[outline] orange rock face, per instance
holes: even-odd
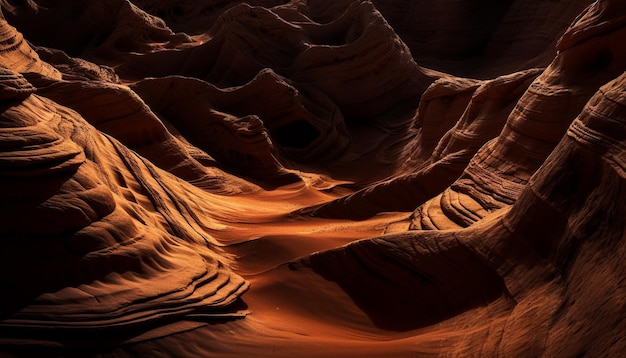
[[[176,356],[181,357],[292,356],[621,356],[626,354],[626,70],[626,5],[619,0],[533,1],[327,1],[67,1],[31,0],[24,2],[0,1],[0,282],[0,356]]]

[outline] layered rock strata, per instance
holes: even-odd
[[[59,334],[64,330],[124,332],[127,328],[135,330],[150,324],[194,313],[205,314],[209,317],[229,317],[238,312],[230,307],[247,288],[247,283],[229,269],[211,237],[199,226],[197,208],[186,196],[184,183],[159,170],[109,137],[100,134],[76,113],[49,100],[33,94],[35,90],[20,74],[4,69],[2,73],[2,112],[0,120],[1,176],[0,240],[2,248],[0,284],[4,289],[0,327],[3,336],[35,337],[49,331]]]
[[[569,127],[564,136],[511,206],[495,212],[470,228],[461,230],[405,232],[359,241],[342,248],[314,254],[309,257],[290,263],[285,285],[298,278],[314,273],[341,286],[377,325],[392,330],[404,331],[438,323],[439,327],[467,324],[466,312],[473,312],[488,324],[476,324],[471,333],[447,336],[440,353],[460,356],[535,355],[575,356],[579,355],[608,356],[621,354],[626,347],[621,339],[624,326],[624,279],[626,272],[622,263],[625,246],[626,155],[626,73],[598,89]],[[602,269],[598,268],[598,259],[602,257]]]
[[[325,204],[300,210],[293,215],[304,214],[323,217],[359,219],[363,219],[381,212],[394,211],[409,211],[442,192],[460,176],[478,150],[487,142],[498,136],[514,106],[522,94],[542,70],[529,70],[488,81],[478,81],[453,78],[442,78],[433,83],[423,95],[410,133],[411,141],[404,149],[402,166],[391,179],[369,186],[350,195]]]
[[[393,1],[150,1],[0,1],[5,19],[0,20],[0,271],[0,355],[35,356],[239,356],[358,355],[379,357],[433,354],[451,356],[621,356],[624,352],[625,307],[626,129],[626,3],[618,0],[540,2],[451,0],[440,3]],[[420,59],[465,78],[421,68]]]
[[[570,124],[593,94],[599,87],[622,73],[625,68],[626,54],[618,43],[626,32],[621,19],[611,20],[610,5],[598,3],[588,9],[578,22],[570,27],[557,47],[560,52],[552,63],[530,86],[513,109],[502,132],[497,137],[476,153],[460,178],[438,196],[426,202],[415,211],[412,218],[411,229],[445,229],[467,227],[493,211],[514,203],[535,171],[541,166],[563,136]],[[589,26],[590,20],[599,26]]]

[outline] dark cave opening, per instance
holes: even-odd
[[[306,148],[320,136],[319,130],[309,123],[303,120],[297,120],[277,128],[271,131],[271,134],[274,141],[281,146],[300,149]]]

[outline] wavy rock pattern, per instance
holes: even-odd
[[[274,8],[252,7],[246,4],[240,4],[225,11],[215,22],[208,33],[209,39],[203,44],[184,50],[168,51],[129,57],[120,71],[147,76],[183,75],[203,79],[220,87],[237,86],[250,82],[264,68],[271,68],[278,74],[291,80],[297,88],[299,83],[307,84],[324,92],[340,109],[347,119],[369,118],[417,100],[432,79],[422,71],[412,59],[408,50],[369,2],[355,2],[344,10],[334,13],[328,10],[329,4],[322,2],[310,2],[306,8],[297,9],[309,16],[290,22],[291,13],[280,7],[273,13]],[[253,35],[258,28],[264,36]]]
[[[433,324],[456,326],[467,322],[460,312],[474,311],[474,316],[489,323],[483,326],[474,320],[472,332],[446,338],[446,344],[439,354],[492,356],[505,355],[537,355],[574,356],[578,355],[609,356],[623,351],[626,346],[610,337],[621,337],[624,326],[624,305],[621,299],[626,292],[623,282],[626,273],[621,256],[626,248],[624,237],[626,210],[624,206],[626,182],[626,73],[600,88],[569,127],[566,134],[512,206],[465,230],[408,232],[359,241],[341,248],[316,254],[289,264],[286,285],[313,272],[340,285],[355,301],[356,305],[380,326],[393,330],[406,330]],[[597,257],[604,257],[603,270],[596,271]],[[325,298],[316,296],[312,300]]]
[[[31,82],[36,84],[38,94],[49,98],[80,113],[85,119],[102,131],[114,137],[130,148],[137,151],[158,166],[180,177],[201,188],[220,193],[233,193],[254,190],[255,186],[246,183],[215,168],[216,163],[213,158],[189,144],[185,139],[174,137],[136,94],[123,85],[118,84],[119,78],[112,68],[99,66],[85,60],[70,57],[55,49],[38,48],[48,62],[43,62],[34,50],[25,42],[21,40],[20,45],[0,59],[0,63],[7,68],[15,67],[26,74]],[[16,39],[23,39],[22,35],[5,22],[7,34],[11,34]],[[28,66],[14,66],[14,58],[22,59]],[[23,58],[24,54],[29,54],[27,63]]]
[[[331,11],[345,5],[322,1],[309,2],[306,7],[288,8],[265,8],[241,3],[226,10],[216,19],[209,31],[181,48],[171,37],[175,35],[164,25],[138,8],[121,1],[110,0],[100,5],[91,5],[78,14],[78,23],[87,22],[93,12],[102,11],[99,7],[108,6],[107,13],[115,14],[116,19],[108,18],[98,31],[106,31],[107,39],[93,42],[98,43],[90,53],[103,59],[114,58],[114,64],[122,64],[117,70],[130,76],[152,76],[181,75],[201,78],[221,87],[241,85],[251,81],[262,68],[271,68],[277,73],[298,83],[307,83],[321,90],[339,106],[346,117],[372,117],[407,101],[416,101],[431,81],[413,60],[408,50],[369,2],[356,2],[339,11]],[[41,45],[65,49],[63,45],[57,47],[52,34],[38,32],[25,26]],[[66,7],[38,12],[32,19],[51,19],[56,11],[69,11]],[[138,26],[129,27],[127,23],[147,24],[151,32],[146,36]],[[141,48],[144,43],[166,44],[156,48]],[[291,20],[296,9],[305,15]],[[341,77],[328,77],[328,73],[344,73]],[[162,30],[166,39],[152,34]],[[261,29],[262,36],[257,36],[256,29]],[[129,44],[128,46],[114,45],[120,43]],[[168,50],[168,46],[178,47]]]
[[[408,211],[422,204],[448,187],[458,178],[476,153],[484,144],[498,135],[514,105],[533,79],[538,76],[541,70],[529,70],[488,81],[477,81],[454,78],[441,78],[431,85],[422,97],[417,115],[414,121],[410,144],[405,147],[403,167],[392,179],[370,186],[355,193],[316,207],[304,209],[293,213],[335,218],[363,219],[384,211]]]
[[[241,166],[251,166],[256,161],[267,167],[275,166],[278,171],[281,165],[271,156],[277,151],[273,146],[278,146],[286,155],[300,161],[329,159],[342,152],[350,142],[341,112],[326,96],[310,87],[299,90],[270,70],[263,70],[248,84],[223,90],[204,82],[188,78],[170,77],[140,81],[132,87],[144,100],[189,138],[194,136],[193,131],[203,136],[210,135],[198,133],[199,128],[194,128],[202,106],[206,107],[207,118],[211,118],[211,112],[218,111],[233,114],[241,118],[254,115],[265,131],[265,136],[258,132],[258,145],[246,148],[242,145],[231,146],[230,150],[245,150],[243,154],[259,156],[254,161],[241,162]],[[229,149],[224,142],[217,139],[213,140],[198,140],[198,143],[213,144],[220,147],[206,152],[213,153],[221,148]],[[226,154],[214,156],[227,163],[235,163],[237,158],[230,157]],[[236,134],[251,135],[238,128],[230,130]],[[176,97],[175,106],[162,104]],[[184,116],[185,111],[189,113],[186,120],[177,118]],[[188,92],[193,92],[195,97],[190,97]],[[259,153],[263,153],[266,158],[260,157]],[[214,120],[226,124],[226,121]],[[248,131],[252,132],[252,128],[248,126]],[[270,160],[274,163],[263,163]]]
[[[45,76],[57,79],[61,77],[60,73],[47,63],[40,60],[39,56],[28,44],[25,40],[22,34],[13,27],[7,23],[4,19],[0,19],[0,61],[5,66],[19,72],[34,72],[39,73]]]
[[[527,92],[522,96],[509,117],[501,134],[479,151],[469,164],[460,178],[441,194],[425,203],[415,211],[411,220],[411,229],[445,229],[467,227],[493,211],[514,203],[532,175],[544,162],[587,101],[600,86],[623,72],[626,55],[617,43],[626,30],[623,26],[599,36],[593,27],[588,26],[584,17],[583,22],[570,28],[559,46],[561,52],[552,63],[530,86]],[[568,39],[583,26],[587,30],[577,34],[578,42],[568,46]],[[604,20],[601,15],[596,21]]]
[[[31,337],[46,330],[74,329],[119,332],[124,329],[141,327],[151,322],[198,312],[227,317],[234,311],[229,307],[248,286],[244,280],[229,270],[220,254],[207,244],[208,237],[192,221],[192,212],[173,213],[172,209],[181,198],[174,195],[173,188],[183,184],[165,176],[118,143],[100,135],[75,113],[41,97],[24,95],[29,86],[25,79],[14,72],[3,70],[2,75],[5,96],[0,129],[2,198],[0,234],[2,249],[0,284],[4,287],[0,325],[3,336],[26,334]],[[192,202],[184,206],[191,211]]]
[[[624,250],[625,217],[626,151],[626,98],[624,94],[626,74],[601,87],[570,126],[561,142],[531,180],[517,202],[501,222],[515,239],[521,238],[552,265],[562,275],[559,302],[552,304],[543,321],[542,337],[537,337],[535,351],[555,355],[574,355],[583,353],[609,356],[625,350],[625,344],[611,341],[611,337],[620,336],[619,330],[624,328],[623,318],[624,312],[620,298],[625,294],[623,282],[625,272],[621,257]],[[506,332],[501,350],[515,352],[512,346],[518,332]],[[512,319],[525,317],[529,313],[520,307],[513,314]],[[594,270],[598,257],[603,257],[603,270]],[[528,294],[519,302],[520,306],[534,298]],[[514,348],[520,353],[526,349],[517,344]],[[597,285],[593,282],[605,282],[607,285]]]
[[[75,80],[53,81],[28,73],[27,78],[37,87],[37,94],[51,99],[60,104],[76,110],[80,115],[99,130],[115,138],[131,149],[136,151],[159,167],[203,189],[219,193],[233,193],[252,190],[252,186],[222,172],[214,167],[218,165],[213,158],[191,145],[183,138],[176,138],[137,95],[126,86],[108,82],[81,79]]]
[[[534,1],[481,1],[293,0],[259,1],[108,0],[100,1],[0,0],[0,290],[0,356],[255,356],[271,353],[275,357],[316,356],[624,356],[626,277],[626,190],[626,3],[620,0]],[[426,69],[422,64],[431,64],[461,77]]]
[[[162,77],[176,75],[201,79],[216,87],[210,90],[212,106],[234,120],[223,120],[227,123],[252,121],[250,115],[260,117],[274,142],[291,159],[320,162],[336,156],[346,149],[349,137],[342,122],[353,123],[375,119],[379,116],[394,116],[414,110],[421,94],[436,76],[420,68],[413,60],[409,51],[370,3],[361,1],[349,4],[318,1],[302,4],[278,4],[274,7],[253,6],[244,3],[228,6],[212,23],[207,32],[182,40],[158,19],[134,5],[112,0],[82,8],[76,4],[54,5],[8,6],[8,18],[17,23],[41,45],[60,48],[70,54],[79,54],[93,61],[113,66],[123,80],[135,80],[149,76]],[[253,151],[264,154],[251,165],[241,158],[231,160],[236,153],[249,152],[244,145],[217,144],[232,150],[232,154],[220,153],[215,144],[194,140],[193,144],[202,148],[212,156],[221,156],[223,165],[235,164],[236,172],[252,178],[270,176],[285,177],[282,167],[288,163],[280,158],[272,159],[268,148]],[[33,27],[34,20],[54,24],[59,15],[74,11],[68,26],[92,22],[79,40],[58,43],[55,33],[43,32],[41,27]],[[246,106],[235,105],[233,98],[245,92],[247,97],[259,91],[262,85],[272,86],[285,93],[284,97],[269,97],[264,100],[279,101],[260,114],[260,99],[246,97]],[[48,54],[69,80],[94,75],[97,70],[87,68],[76,72],[67,66],[78,61]],[[149,4],[139,4],[155,14],[163,12]],[[95,12],[106,11],[108,16],[92,20]],[[161,6],[186,8],[184,4],[167,5]],[[241,167],[250,168],[248,172],[241,172]],[[73,44],[83,44],[80,50]],[[295,88],[295,103],[291,100]],[[114,77],[107,82],[117,82]],[[296,135],[284,134],[293,131]]]
[[[213,106],[214,102],[220,103],[220,99],[231,97],[230,103],[234,108],[234,98],[239,99],[240,94],[235,88],[225,93],[204,82],[189,78],[171,77],[159,79],[148,79],[134,85],[133,89],[142,96],[152,107],[184,136],[201,149],[223,163],[228,163],[236,172],[254,177],[289,182],[297,181],[298,177],[286,171],[277,158],[278,154],[264,124],[253,109],[261,104],[265,93],[269,93],[273,96],[281,97],[280,93],[264,92],[269,89],[262,87],[264,80],[259,80],[261,87],[252,85],[243,87],[243,91],[252,91],[253,101],[244,101],[253,107],[247,110],[240,107],[241,115],[237,116],[215,110]],[[309,131],[316,132],[315,127],[302,128],[302,137],[308,139]],[[271,119],[273,114],[285,108],[270,108],[267,119]],[[301,144],[296,141],[296,145],[306,147],[306,143]],[[282,84],[269,79],[272,84]],[[171,104],[172,99],[175,104]]]

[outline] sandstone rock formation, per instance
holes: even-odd
[[[35,90],[21,75],[5,69],[2,73],[3,103],[1,137],[2,155],[2,225],[2,314],[0,328],[4,334],[20,336],[35,331],[40,336],[46,331],[79,330],[83,333],[90,331],[119,331],[148,324],[153,321],[197,312],[219,317],[231,315],[230,306],[248,286],[243,279],[229,270],[211,238],[201,233],[192,202],[185,197],[184,183],[157,169],[114,140],[99,133],[74,112],[51,101],[33,94]]]
[[[411,139],[401,156],[403,165],[391,179],[369,186],[355,193],[317,207],[302,209],[297,214],[305,213],[317,216],[355,219],[366,218],[385,211],[409,211],[441,192],[453,183],[467,166],[480,147],[498,135],[514,105],[533,79],[539,74],[540,70],[528,70],[522,72],[497,78],[490,81],[477,81],[455,78],[441,78],[431,85],[423,95],[410,132]]]
[[[566,32],[557,47],[560,51],[550,66],[534,81],[513,110],[502,133],[493,141],[489,143],[476,154],[459,179],[441,194],[423,205],[414,212],[411,229],[454,228],[468,226],[484,217],[487,213],[513,203],[525,187],[531,175],[541,166],[565,133],[570,124],[584,105],[599,87],[622,73],[626,59],[626,53],[622,50],[618,40],[626,31],[609,27],[609,31],[600,36],[597,28],[588,24],[584,17]],[[588,12],[598,11],[594,22],[611,23],[606,18],[612,16],[608,9],[597,10],[592,6]],[[428,213],[433,209],[434,215]]]
[[[0,356],[278,356],[622,356],[626,351],[626,265],[626,48],[626,4],[619,0],[533,2],[526,0],[492,1],[452,0],[446,2],[371,0],[192,1],[112,0],[98,1],[0,0],[0,288]]]

